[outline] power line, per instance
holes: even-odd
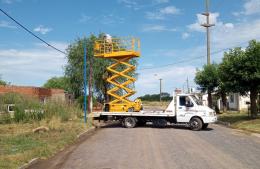
[[[204,57],[206,56],[202,55],[200,56],[194,57],[182,60],[178,62],[171,63],[158,66],[152,67],[142,68],[137,70],[145,70],[154,69],[158,69],[162,68],[167,67],[178,64],[191,61],[203,58]],[[233,47],[225,48],[209,53],[212,55],[222,52],[223,52],[230,49],[235,47],[234,45]],[[248,43],[248,41],[244,42],[243,42],[238,45],[245,45],[243,44]]]
[[[24,26],[15,19],[12,17],[6,12],[2,9],[0,7],[0,11],[9,18],[17,24],[26,31],[33,36],[39,40],[44,43],[49,47],[50,47],[55,50],[61,53],[66,55],[66,52],[63,51],[57,48],[44,40],[38,36],[36,35],[31,31]]]

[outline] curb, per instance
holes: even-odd
[[[225,122],[221,121],[218,120],[215,124],[223,125],[224,126],[237,131],[242,132],[246,132],[250,133],[250,135],[260,138],[260,134],[255,132],[241,129],[239,129],[231,127],[231,124],[229,122]]]
[[[83,136],[83,135],[87,133],[95,130],[97,128],[93,126],[94,127],[89,128],[88,130],[84,131],[76,136],[78,137],[76,138],[79,138]]]
[[[35,158],[34,158],[27,163],[23,165],[20,167],[18,168],[21,169],[25,169],[36,163],[41,159],[37,157]]]

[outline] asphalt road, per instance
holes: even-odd
[[[216,125],[211,125],[208,130],[200,131],[191,131],[187,129],[172,127],[161,129],[148,127],[128,129],[117,126],[112,126],[100,129],[74,148],[71,152],[66,154],[65,157],[54,158],[50,160],[44,161],[31,168],[42,168],[83,169],[248,169],[260,169],[260,138],[255,136],[248,135],[235,130]]]

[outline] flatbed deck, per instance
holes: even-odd
[[[108,116],[151,116],[168,117],[174,117],[175,115],[175,113],[173,112],[157,111],[142,111],[138,112],[94,112],[90,114],[89,113],[89,117],[93,117]]]

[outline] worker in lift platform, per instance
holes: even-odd
[[[105,42],[105,52],[108,53],[112,52],[112,36],[108,34],[105,34],[104,38]]]

